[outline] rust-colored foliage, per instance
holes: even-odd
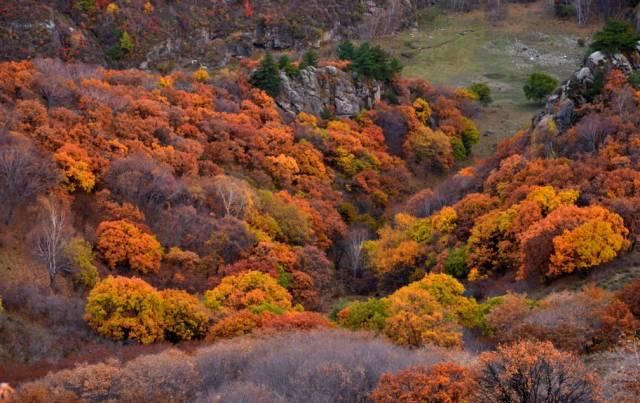
[[[371,399],[376,403],[390,403],[394,402],[409,403],[461,403],[470,401],[473,391],[473,379],[469,370],[456,364],[450,363],[436,365],[432,367],[421,367],[405,370],[395,374],[386,374],[381,377],[376,388],[371,395]]]
[[[516,344],[500,346],[496,352],[483,353],[480,358],[478,382],[475,388],[475,401],[483,403],[493,403],[498,401],[521,402],[530,401],[530,396],[536,396],[541,401],[560,401],[578,403],[599,402],[599,386],[597,377],[587,369],[577,356],[556,350],[550,342],[530,342],[524,341]]]
[[[163,255],[163,251],[161,246],[154,236],[143,232],[135,225],[125,220],[107,221],[100,223],[97,230],[97,236],[98,240],[97,244],[98,250],[102,253],[110,268],[114,269],[118,264],[126,264],[133,269],[142,273],[156,272],[160,270],[160,263]]]

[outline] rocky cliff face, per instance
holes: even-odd
[[[618,69],[628,76],[635,70],[640,70],[640,41],[636,51],[626,56],[621,53],[610,55],[598,51],[591,54],[586,58],[582,68],[577,71],[569,80],[565,81],[555,93],[549,97],[544,109],[534,117],[532,124],[534,128],[545,126],[552,119],[559,131],[563,132],[573,125],[576,116],[575,112],[578,107],[586,103],[597,76],[613,69]]]
[[[212,67],[223,65],[238,56],[250,56],[256,49],[283,50],[295,50],[317,45],[324,41],[335,41],[347,38],[368,38],[375,35],[388,34],[411,23],[417,4],[415,0],[249,0],[249,8],[243,7],[243,0],[156,0],[149,2],[143,0],[127,1],[114,0],[109,2],[92,0],[0,0],[0,60],[27,59],[37,57],[51,57],[123,67],[151,67],[170,68],[176,65],[202,64]],[[132,38],[131,50],[121,51],[121,41],[124,31]]]
[[[380,98],[382,84],[378,82],[372,82],[366,83],[353,80],[350,74],[331,66],[317,68],[311,67],[301,70],[299,77],[290,77],[281,72],[282,88],[281,94],[277,100],[278,105],[286,112],[295,115],[302,111],[318,115],[329,112],[339,116],[356,116],[363,108],[371,108]]]

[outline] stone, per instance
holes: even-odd
[[[381,97],[381,84],[375,82],[369,85],[357,82],[349,73],[340,70],[333,66],[324,67],[309,67],[300,71],[299,77],[288,77],[285,72],[280,73],[282,86],[281,93],[277,99],[277,104],[286,112],[293,115],[303,112],[319,115],[328,110],[333,110],[336,116],[356,116],[363,108],[371,108]]]

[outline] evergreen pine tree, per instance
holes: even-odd
[[[300,69],[304,69],[311,66],[316,67],[317,67],[318,61],[318,55],[312,50],[308,50],[304,55],[301,63],[300,64]]]
[[[281,88],[281,81],[279,73],[279,69],[271,54],[267,53],[261,62],[260,67],[251,74],[250,81],[251,85],[261,89],[268,93],[272,97],[276,97],[280,94]]]

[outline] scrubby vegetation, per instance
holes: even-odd
[[[455,90],[401,77],[401,65],[379,46],[346,41],[338,46],[339,61],[325,59],[309,49],[294,61],[292,54],[246,59],[233,69],[208,69],[205,65],[159,72],[111,69],[50,59],[0,62],[0,200],[5,207],[0,238],[0,381],[7,377],[16,388],[0,387],[13,401],[339,402],[528,402],[532,400],[569,402],[632,401],[637,395],[640,274],[632,264],[640,228],[640,117],[637,112],[640,99],[630,70],[610,57],[556,90],[556,80],[537,73],[524,89],[529,97],[548,106],[485,161],[469,162],[481,134],[473,119],[492,98],[488,85],[481,83]],[[287,112],[279,104],[283,86],[317,73],[313,79],[329,80],[339,74],[357,89],[380,89],[372,108],[341,117]],[[129,3],[74,2],[77,13],[120,15]],[[138,40],[118,32],[121,58],[138,51]],[[255,2],[238,2],[246,19],[253,17]],[[610,23],[598,38],[607,38],[616,28]],[[144,3],[144,13],[153,13],[156,4]],[[630,60],[640,60],[640,53],[627,49]]]

